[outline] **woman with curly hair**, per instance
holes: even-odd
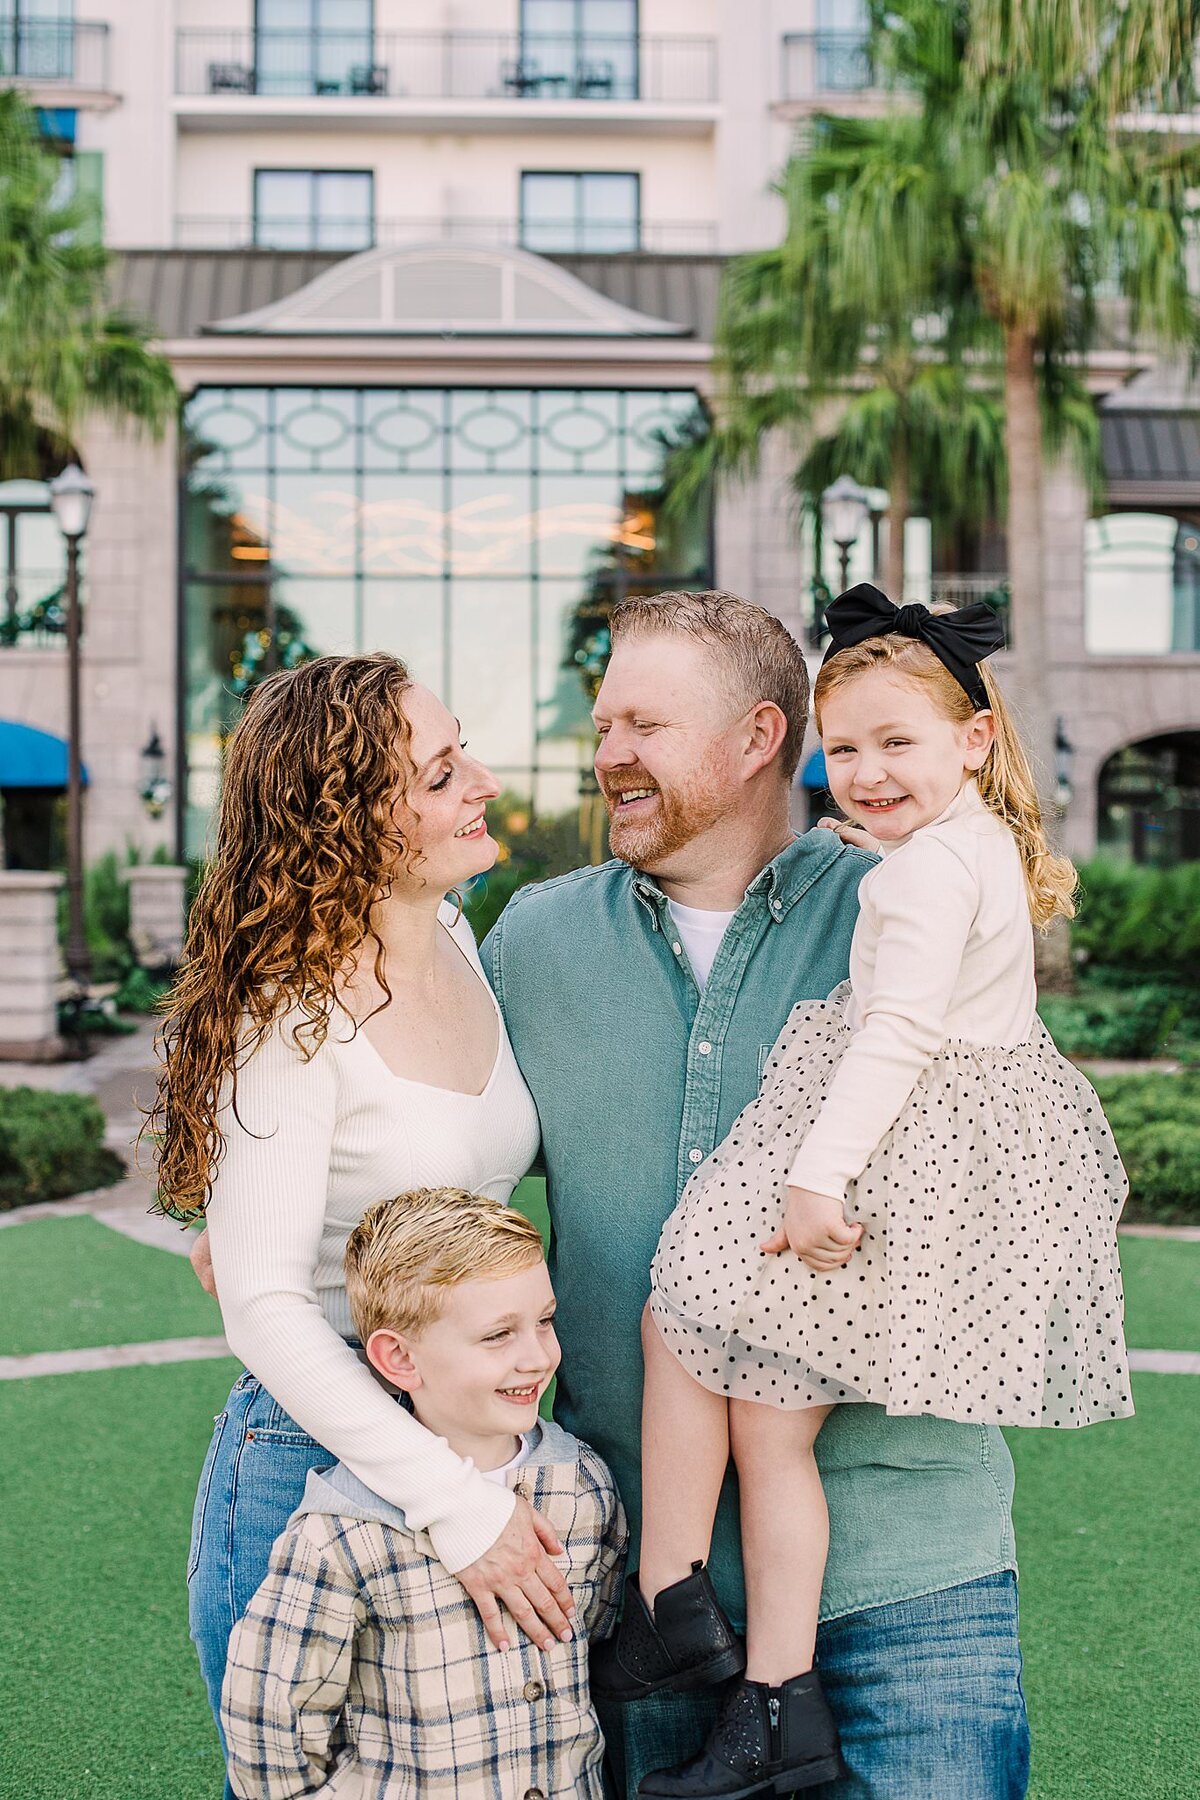
[[[544,1647],[571,1635],[569,1590],[550,1557],[562,1548],[547,1523],[508,1489],[489,1481],[396,1403],[358,1354],[346,1298],[342,1260],[348,1236],[372,1202],[413,1188],[457,1186],[505,1201],[537,1151],[538,1122],[465,921],[446,893],[496,861],[485,812],[499,785],[461,742],[458,722],[393,656],[327,657],[269,679],[255,692],[228,743],[215,853],[193,908],[185,957],[163,1030],[164,1066],[151,1123],[160,1141],[160,1206],[180,1220],[205,1219],[227,1340],[246,1368],[218,1418],[197,1494],[188,1575],[192,1631],[214,1712],[218,1714],[228,1635],[266,1574],[272,1543],[302,1498],[308,1469],[341,1460],[374,1491],[400,1507],[474,1599],[494,1642],[504,1643],[499,1603]]]

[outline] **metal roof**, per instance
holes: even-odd
[[[1200,413],[1181,411],[1175,408],[1099,408],[1103,462],[1108,480],[1111,500],[1123,503],[1142,501],[1148,504],[1194,503],[1200,496]]]
[[[130,250],[114,253],[110,281],[112,301],[150,324],[159,338],[168,341],[195,337],[207,326],[263,308],[292,294],[345,258],[340,253],[254,249],[204,251],[174,249],[166,250]],[[717,295],[724,258],[717,255],[677,255],[632,253],[604,256],[563,256],[548,258],[603,295],[635,311],[668,320],[689,330],[697,339],[710,343],[715,326]]]

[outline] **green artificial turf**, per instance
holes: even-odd
[[[220,1800],[222,1762],[187,1629],[184,1581],[192,1502],[209,1435],[238,1365],[226,1360],[0,1383],[0,1567],[4,1570],[0,1616],[0,1800]]]
[[[1126,1307],[1126,1335],[1129,1346],[1138,1348],[1200,1351],[1200,1242],[1122,1236],[1120,1243]]]
[[[199,1288],[186,1257],[137,1243],[87,1215],[79,1217],[37,1219],[0,1229],[0,1356],[221,1333],[217,1304]]]
[[[1200,1665],[1200,1571],[1196,1556],[1196,1456],[1200,1438],[1200,1377],[1143,1374],[1133,1377],[1137,1417],[1078,1432],[1018,1431],[1007,1433],[1017,1467],[1016,1518],[1025,1678],[1034,1738],[1034,1776],[1029,1800],[1194,1800],[1200,1793],[1200,1742],[1195,1695],[1196,1670]]]

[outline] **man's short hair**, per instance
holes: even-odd
[[[613,609],[611,627],[613,646],[623,639],[668,634],[690,637],[712,651],[728,672],[725,678],[735,705],[746,710],[765,700],[778,706],[787,721],[787,731],[778,760],[782,773],[791,781],[801,757],[810,704],[810,683],[802,650],[781,620],[765,609],[724,591],[672,592],[626,598]]]
[[[538,1228],[521,1213],[485,1196],[455,1187],[413,1190],[371,1206],[350,1234],[345,1251],[346,1287],[357,1337],[365,1344],[376,1330],[387,1328],[403,1334],[420,1331],[439,1315],[446,1290],[466,1280],[515,1274],[531,1266],[545,1255]]]

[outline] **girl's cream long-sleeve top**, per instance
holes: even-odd
[[[841,1200],[891,1127],[931,1059],[952,1039],[979,1046],[1012,1047],[1028,1040],[1036,1019],[1033,938],[1023,866],[1013,833],[984,805],[974,781],[967,782],[946,812],[897,846],[885,848],[882,861],[862,878],[859,914],[850,951],[851,994],[844,1017],[854,1035],[836,1071],[824,1105],[795,1158],[788,1179],[791,1184]]]
[[[535,1156],[539,1136],[536,1109],[519,1071],[497,1006],[498,1051],[489,1080],[480,1095],[464,1094],[391,1074],[366,1035],[337,1010],[325,1042],[307,1063],[292,1041],[293,1016],[283,1017],[237,1075],[237,1118],[227,1104],[221,1121],[226,1139],[207,1214],[213,1265],[227,1338],[234,1352],[298,1424],[383,1498],[402,1508],[412,1529],[427,1529],[445,1567],[455,1572],[484,1554],[503,1529],[515,1505],[511,1491],[489,1482],[392,1399],[344,1339],[353,1336],[342,1267],[347,1237],[370,1204],[417,1187],[454,1185],[506,1201]],[[447,910],[443,923],[484,982],[470,927]]]

